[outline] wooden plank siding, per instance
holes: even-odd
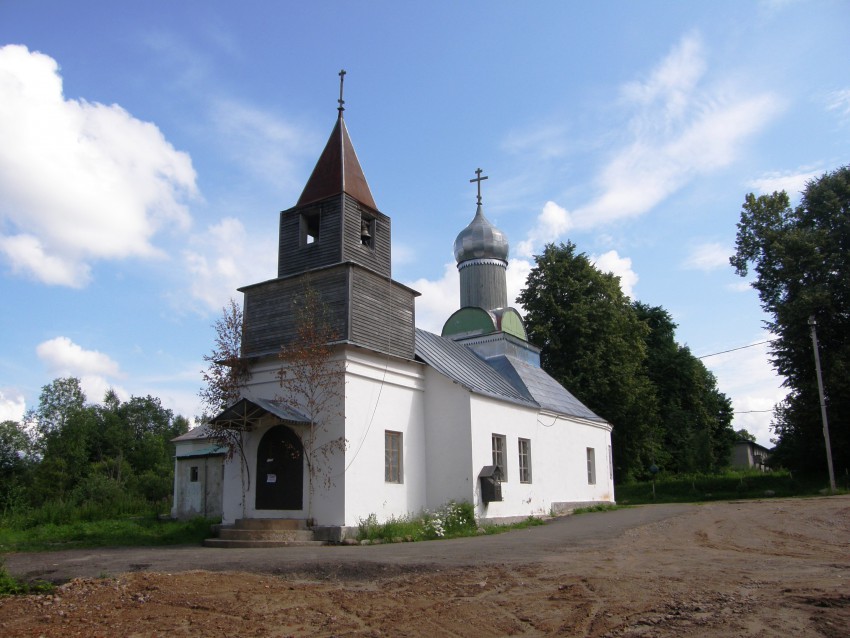
[[[351,305],[351,342],[376,351],[409,359],[413,359],[415,334],[414,329],[415,310],[414,299],[417,293],[388,278],[361,268],[352,268]]]
[[[278,278],[239,289],[245,294],[243,324],[242,357],[271,355],[297,338],[296,325],[293,303],[308,289],[316,290],[328,310],[329,321],[341,340],[380,352],[410,359],[414,357],[414,298],[419,294],[391,280],[391,222],[389,217],[344,193],[302,206],[297,206],[280,213]],[[363,246],[361,239],[361,220],[364,216],[374,221],[372,246]],[[319,219],[318,239],[307,245],[304,218]]]
[[[344,195],[344,220],[342,254],[342,260],[360,264],[384,276],[391,277],[391,222],[389,217],[375,210],[364,206],[348,195]],[[362,245],[361,237],[361,220],[363,216],[375,220],[372,247]]]
[[[386,276],[391,275],[391,222],[389,217],[363,205],[347,194],[342,194],[306,206],[293,208],[280,213],[278,278],[305,272],[313,269],[348,261],[362,265]],[[302,218],[319,216],[319,236],[316,242],[307,245]],[[361,241],[361,219],[363,215],[375,220],[372,247],[364,246]]]
[[[293,304],[309,287],[316,291],[326,306],[329,321],[341,340],[377,351],[409,359],[413,359],[415,310],[414,303],[416,292],[388,278],[354,264],[347,263],[312,271],[305,274],[272,280],[240,289],[244,294],[242,357],[252,357],[276,353],[282,345],[291,343],[297,336]]]
[[[348,266],[341,264],[336,267],[317,270],[305,275],[273,280],[240,289],[244,294],[244,305],[242,351],[242,357],[258,356],[278,352],[282,345],[290,343],[297,338],[296,325],[293,304],[310,287],[319,294],[327,309],[329,323],[338,334],[340,340],[348,340],[349,275]]]
[[[278,274],[278,278],[303,273],[309,270],[342,262],[342,232],[341,199],[338,195],[331,198],[302,207],[297,207],[284,211],[280,215]],[[318,241],[306,245],[306,238],[302,226],[302,217],[318,215],[320,220]]]

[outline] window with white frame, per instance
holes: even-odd
[[[402,432],[385,431],[385,482],[396,483],[403,483],[402,462]]]
[[[506,451],[506,438],[504,435],[494,434],[492,436],[492,464],[498,466],[501,472],[501,478],[502,482],[506,482],[508,478],[507,474]]]
[[[595,450],[594,448],[586,448],[587,462],[587,470],[588,484],[592,485],[596,484]]]
[[[609,475],[609,479],[613,480],[613,459],[612,446],[609,445],[608,448]]]
[[[532,483],[531,460],[531,441],[527,439],[519,438],[518,443],[519,473],[519,479],[521,483]]]

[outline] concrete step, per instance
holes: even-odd
[[[275,540],[230,540],[218,538],[204,539],[203,545],[207,547],[228,548],[264,548],[287,547],[315,547],[327,545],[322,541],[297,541]]]
[[[271,529],[246,529],[224,527],[219,530],[219,538],[227,540],[269,540],[292,541],[310,541],[314,540],[313,532],[309,530],[301,530],[283,529],[279,530]]]
[[[321,546],[327,543],[315,539],[313,531],[308,529],[304,520],[300,519],[238,519],[234,525],[219,526],[217,531],[218,537],[204,540],[204,545],[208,547],[231,548],[250,548],[300,546]]]
[[[307,530],[306,520],[300,519],[237,519],[235,523],[234,527],[238,529],[265,530]]]

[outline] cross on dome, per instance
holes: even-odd
[[[481,181],[488,179],[488,176],[481,177],[482,172],[483,172],[481,168],[477,168],[475,172],[477,176],[476,178],[470,179],[470,183],[477,182],[477,203],[479,206],[482,204],[481,191]]]

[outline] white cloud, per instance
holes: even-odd
[[[89,280],[90,268],[88,264],[79,261],[72,257],[54,254],[47,254],[42,243],[37,237],[27,234],[21,234],[13,236],[0,236],[0,252],[4,253],[10,262],[14,273],[34,273],[40,281],[49,285],[62,285],[75,288],[83,287]]]
[[[107,390],[113,389],[121,400],[127,400],[130,395],[124,388],[114,383],[110,378],[121,378],[125,376],[118,364],[106,354],[93,350],[86,350],[68,338],[60,336],[39,344],[36,349],[37,356],[45,365],[50,375],[54,377],[74,376],[80,379],[81,388],[89,401],[98,402],[102,400]]]
[[[219,139],[223,144],[222,148],[237,161],[236,165],[247,169],[254,175],[276,186],[284,186],[289,189],[302,188],[304,184],[295,182],[297,160],[315,153],[315,141],[311,135],[305,135],[302,131],[271,113],[250,105],[233,100],[221,99],[213,105],[211,120],[218,132]]]
[[[414,263],[416,259],[416,251],[410,246],[401,242],[394,241],[392,245],[392,266],[394,267]]]
[[[555,242],[569,230],[572,226],[569,212],[554,202],[548,200],[537,218],[534,225],[529,231],[525,239],[518,244],[514,254],[521,258],[528,258],[540,252],[544,244]]]
[[[701,41],[694,33],[684,36],[679,44],[653,71],[645,82],[636,81],[628,83],[623,87],[623,95],[629,101],[645,105],[650,105],[657,101],[661,103],[662,122],[681,118],[691,103],[692,93],[705,71],[706,65],[704,60]],[[645,123],[655,125],[654,117]]]
[[[729,258],[732,253],[731,250],[719,243],[705,243],[697,246],[692,250],[690,255],[685,260],[683,264],[685,268],[705,271],[709,271],[729,267]]]
[[[838,90],[832,92],[827,95],[827,103],[826,108],[831,111],[835,111],[842,120],[850,122],[850,88],[846,89]]]
[[[459,276],[455,263],[445,263],[442,277],[435,281],[421,278],[411,282],[404,282],[405,285],[421,293],[421,296],[416,299],[416,326],[422,329],[439,334],[446,320],[460,307]]]
[[[22,394],[14,390],[6,389],[7,390],[0,389],[0,422],[8,420],[20,422],[26,410],[26,403]]]
[[[54,375],[61,376],[101,375],[105,376],[118,377],[122,376],[119,365],[107,355],[95,350],[85,350],[66,337],[60,336],[37,345],[36,352],[39,358],[47,367],[49,372]]]
[[[597,180],[600,194],[589,203],[573,211],[572,218],[577,228],[585,229],[643,214],[697,176],[729,165],[736,159],[745,140],[765,127],[779,111],[780,105],[776,97],[769,93],[741,92],[719,86],[707,86],[704,77],[707,66],[701,40],[697,35],[687,35],[645,80],[629,83],[623,89],[624,106],[632,110],[626,143],[614,153]]]
[[[793,172],[773,172],[767,173],[760,177],[750,181],[748,185],[760,194],[769,194],[784,190],[792,200],[803,191],[807,182],[821,175],[823,171],[806,169],[801,169]]]
[[[524,307],[515,300],[525,286],[529,274],[533,266],[532,261],[523,259],[513,259],[509,261],[506,276],[507,298],[508,306],[517,308],[521,313],[525,312]]]
[[[277,272],[276,263],[276,238],[250,238],[240,220],[233,218],[227,218],[211,226],[203,233],[190,239],[190,247],[182,253],[186,268],[191,276],[190,292],[193,298],[200,301],[207,310],[218,311],[227,304],[228,300],[238,294],[235,289],[242,286],[274,278]]]
[[[597,257],[595,256],[591,257],[591,261],[601,272],[611,273],[620,278],[620,286],[623,293],[631,298],[634,298],[634,287],[637,283],[639,279],[638,275],[631,269],[632,263],[630,258],[624,257],[620,257],[616,250],[611,250]]]
[[[185,229],[191,221],[183,199],[196,195],[195,174],[189,155],[175,150],[154,124],[137,120],[120,106],[65,99],[57,62],[48,56],[14,44],[0,48],[0,172],[0,218],[7,233],[0,237],[0,249],[15,271],[29,274],[44,283],[80,287],[90,279],[90,265],[93,260],[162,256],[151,241],[156,233],[164,229]]]

